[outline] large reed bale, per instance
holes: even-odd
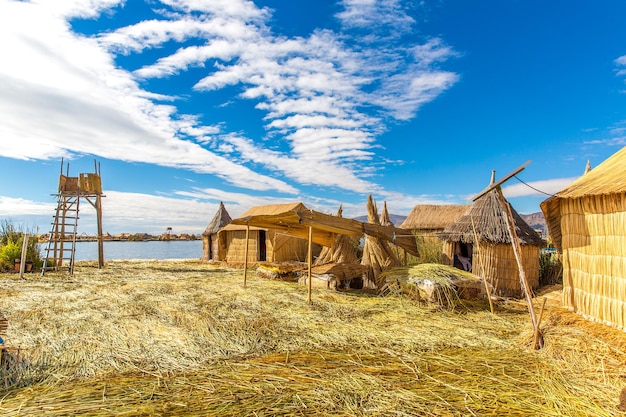
[[[334,243],[333,247],[323,246],[317,258],[314,263],[316,265],[322,265],[330,263],[358,263],[359,260],[356,251],[356,243],[349,236],[337,234]],[[343,210],[341,204],[336,215],[336,216],[341,218]]]

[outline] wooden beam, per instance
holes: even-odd
[[[472,198],[472,201],[475,201],[492,190],[498,187],[509,179],[525,169],[525,167],[532,162],[529,160],[523,164],[519,167],[511,172],[495,183],[491,184],[484,190]]]

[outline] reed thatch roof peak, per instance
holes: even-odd
[[[621,193],[626,193],[626,145],[623,148],[615,153],[596,167],[587,171],[580,177],[554,196],[558,198],[576,198],[588,195],[597,195]]]
[[[211,221],[203,233],[204,236],[210,235],[218,232],[230,223],[232,220],[223,203],[224,202],[220,202],[218,209],[216,213]]]
[[[438,236],[444,241],[459,241],[465,243],[475,243],[475,235],[480,241],[498,244],[511,244],[507,228],[506,217],[501,208],[498,194],[499,190],[497,188],[490,191],[475,201],[461,217],[447,227]],[[511,206],[511,210],[520,244],[525,245],[543,246],[544,242],[535,230],[528,225]]]
[[[444,205],[422,204],[415,206],[404,221],[399,227],[403,229],[416,230],[439,230],[441,231],[459,218],[469,209],[470,205]]]
[[[574,199],[603,195],[617,195],[617,198],[626,198],[626,146],[592,169],[589,162],[584,174],[565,188],[553,196],[543,201],[540,206],[546,220],[549,234],[558,252],[562,252],[561,215],[561,202]]]

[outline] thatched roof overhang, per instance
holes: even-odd
[[[310,226],[312,231],[312,241],[323,246],[332,247],[335,241],[335,234],[357,237],[367,234],[391,241],[413,254],[417,254],[417,245],[414,236],[406,236],[406,231],[394,227],[369,224],[352,219],[343,218],[307,209],[301,202],[281,205],[258,206],[251,209],[240,217],[231,222],[235,225],[247,225],[276,230],[283,233],[304,238],[308,238]]]
[[[459,241],[465,243],[475,243],[475,235],[479,241],[497,244],[511,244],[505,216],[501,208],[497,190],[494,189],[476,200],[473,205],[469,207],[463,215],[438,235],[442,240],[455,242]],[[520,244],[527,245],[543,246],[544,242],[541,238],[521,217],[515,210],[511,210]]]
[[[548,227],[548,231],[556,249],[560,252],[562,251],[562,240],[560,220],[561,220],[561,201],[568,199],[574,199],[602,195],[620,195],[626,199],[626,145],[623,148],[615,153],[596,167],[592,169],[553,196],[547,199],[540,204],[543,213]]]

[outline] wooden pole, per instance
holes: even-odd
[[[19,278],[22,279],[24,278],[24,273],[26,260],[26,256],[29,237],[29,233],[24,233],[23,238],[23,242],[21,254],[21,261],[20,265]]]
[[[97,231],[98,253],[98,268],[101,269],[104,267],[104,250],[102,217],[102,204],[101,195],[97,193],[96,198],[96,204],[97,226]]]
[[[527,280],[521,259],[521,249],[518,237],[515,228],[515,224],[509,204],[505,200],[500,187],[496,188],[500,204],[504,217],[518,267],[521,286],[525,294],[525,296],[528,306],[534,333],[538,335],[539,331],[536,317],[532,302],[531,290]],[[537,342],[533,349],[538,349],[539,347]],[[540,345],[544,345],[542,341]]]
[[[533,345],[535,349],[539,349],[543,347],[544,343],[543,339],[540,334],[539,329],[545,307],[546,302],[547,298],[544,297],[540,311],[539,317],[537,321],[537,326],[534,333],[534,340]]]
[[[244,280],[243,287],[246,288],[247,280],[247,275],[248,255],[249,235],[250,226],[247,223],[246,233],[244,257]]]
[[[478,262],[480,269],[480,276],[482,277],[484,284],[490,307],[491,314],[495,314],[493,303],[491,298],[491,294],[487,280],[484,273],[483,263],[482,260]],[[471,220],[473,233],[474,237],[473,252],[474,256],[481,251],[477,233],[475,227],[473,216],[470,216]],[[473,261],[473,265],[477,264]]]
[[[312,299],[311,301],[312,289],[312,226],[309,226],[308,243],[308,252],[307,256],[308,260],[308,292],[307,303],[311,305]]]

